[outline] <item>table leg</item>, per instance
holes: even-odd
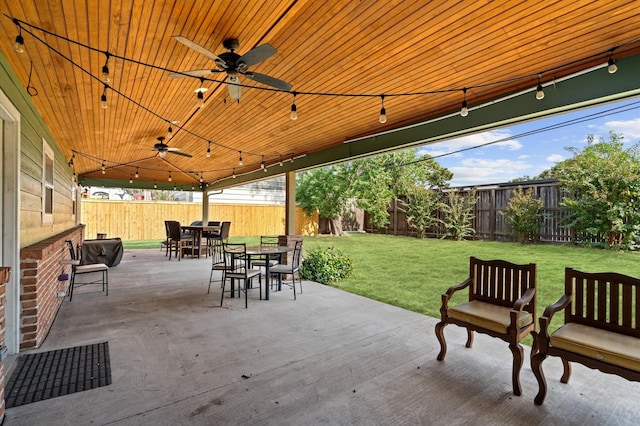
[[[270,277],[270,270],[269,255],[265,256],[265,300],[269,300],[270,289],[269,285]]]

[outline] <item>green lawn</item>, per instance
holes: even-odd
[[[636,276],[640,276],[640,252],[625,253],[564,245],[541,244],[535,245],[480,241],[457,241],[433,239],[421,239],[370,234],[352,234],[342,237],[317,236],[304,238],[304,252],[314,247],[332,245],[350,256],[354,262],[353,276],[336,284],[335,287],[430,316],[438,317],[442,294],[449,286],[459,283],[467,277],[469,257],[474,256],[484,260],[501,259],[516,263],[535,263],[537,267],[537,295],[538,315],[542,314],[546,306],[552,304],[563,294],[564,280],[564,268],[569,267],[590,272],[616,272]],[[159,248],[160,242],[156,241],[146,247],[140,242],[125,242],[125,248]],[[246,242],[251,245],[259,244],[259,237],[236,237],[231,242]],[[453,304],[464,300],[466,293],[460,291]],[[563,318],[556,317],[553,325],[557,327]]]

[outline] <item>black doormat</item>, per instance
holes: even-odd
[[[99,343],[19,356],[17,365],[5,389],[6,407],[9,408],[60,396],[104,386],[111,384],[111,377],[108,342]]]

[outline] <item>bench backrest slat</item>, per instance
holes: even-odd
[[[535,288],[536,277],[535,264],[528,264],[520,265],[501,260],[494,260],[486,261],[471,257],[470,260],[470,269],[469,276],[472,280],[469,290],[469,300],[475,300],[488,302],[508,307],[512,307],[516,300],[518,300],[528,288]],[[531,303],[524,308],[535,316],[535,303]]]
[[[596,327],[632,336],[640,337],[640,279],[617,273],[586,273],[570,268],[565,269],[565,294],[572,296],[572,306],[565,310],[565,323],[574,322]]]

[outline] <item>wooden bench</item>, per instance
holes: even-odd
[[[547,384],[542,369],[542,362],[549,356],[556,356],[562,359],[564,371],[560,381],[567,384],[571,374],[571,362],[577,362],[583,365],[606,373],[615,374],[632,381],[640,381],[640,279],[616,273],[585,273],[566,267],[565,274],[565,294],[554,304],[546,308],[540,320],[540,331],[537,338],[539,351],[531,360],[532,369],[539,385],[539,390],[534,403],[541,406],[546,395]],[[553,315],[564,309],[564,325],[549,335],[549,328]]]
[[[482,261],[471,256],[469,277],[458,285],[449,288],[442,297],[441,320],[435,327],[435,332],[442,349],[436,358],[440,361],[444,360],[447,348],[443,328],[448,324],[454,324],[466,328],[468,337],[466,347],[471,349],[475,331],[499,338],[509,343],[509,347],[513,355],[512,379],[514,395],[520,395],[522,391],[519,379],[519,375],[523,362],[523,349],[519,342],[531,333],[535,336],[536,298],[536,264],[520,265],[501,260]],[[454,293],[465,288],[469,289],[468,302],[454,307],[449,307],[449,302]]]

